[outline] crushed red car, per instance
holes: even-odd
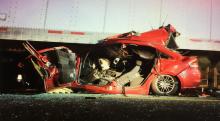
[[[24,62],[19,63],[19,67],[22,69],[19,82],[23,83],[28,88],[34,88],[46,92],[58,88],[66,87],[71,89],[76,92],[81,91],[92,93],[115,94],[134,94],[147,95],[151,92],[157,95],[174,95],[186,89],[198,87],[201,76],[198,64],[198,59],[194,56],[184,56],[175,50],[176,46],[175,39],[179,34],[171,25],[167,25],[154,30],[142,33],[130,32],[106,38],[88,49],[88,51],[83,54],[76,53],[66,47],[59,47],[49,48],[37,51],[29,42],[23,43],[24,46],[31,55],[26,58]]]

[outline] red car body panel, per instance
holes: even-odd
[[[157,58],[157,62],[149,75],[145,79],[142,84],[134,87],[128,87],[120,85],[114,80],[106,85],[102,86],[93,85],[89,84],[81,84],[78,79],[80,70],[80,54],[76,60],[76,80],[73,80],[72,82],[61,85],[54,85],[55,82],[59,76],[57,70],[52,69],[48,69],[50,77],[45,78],[44,83],[45,87],[45,91],[55,88],[60,87],[69,87],[73,89],[85,90],[86,91],[92,93],[115,94],[135,94],[148,95],[149,93],[152,81],[159,75],[163,74],[170,75],[176,77],[179,81],[181,86],[180,90],[183,90],[187,88],[195,88],[199,85],[201,76],[199,69],[198,70],[197,58],[193,57],[183,56],[177,52],[166,47],[169,40],[170,34],[171,33],[176,31],[171,25],[168,31],[165,27],[147,32],[142,33],[139,35],[134,35],[131,33],[126,33],[126,36],[122,34],[107,38],[100,43],[106,45],[110,45],[120,43],[118,44],[133,45],[148,46],[154,48],[158,51],[168,56],[169,57],[163,58]],[[50,48],[48,49],[40,50],[39,53],[42,53],[53,50],[55,48]],[[64,46],[59,48],[65,48]],[[46,64],[46,62],[43,63]]]

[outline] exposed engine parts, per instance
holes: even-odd
[[[100,85],[105,85],[114,80],[118,82],[121,86],[134,86],[139,84],[146,78],[146,74],[142,74],[143,72],[142,73],[143,68],[147,69],[146,67],[147,65],[150,73],[151,68],[148,67],[153,67],[153,63],[154,57],[153,50],[148,49],[150,48],[140,49],[141,48],[136,49],[136,46],[131,45],[127,46],[123,45],[116,45],[118,46],[98,47],[102,49],[102,51],[97,51],[97,49],[92,50],[89,53],[88,58],[86,55],[84,62],[85,62],[83,67],[82,70],[81,76],[80,76],[83,83],[88,83]]]

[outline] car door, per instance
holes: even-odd
[[[59,47],[48,48],[41,50],[38,51],[28,42],[23,43],[25,49],[32,55],[27,58],[30,62],[33,67],[34,71],[37,72],[38,77],[40,76],[39,80],[34,78],[36,77],[29,77],[29,80],[42,81],[44,91],[48,91],[55,88],[65,87],[71,84],[71,82],[75,81],[76,79],[76,54],[72,52],[69,48],[63,46]],[[31,75],[26,74],[26,77]],[[31,81],[35,84],[37,83],[35,82]]]

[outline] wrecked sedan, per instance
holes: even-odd
[[[18,80],[28,88],[37,89],[46,92],[60,88],[68,88],[76,92],[98,93],[107,94],[134,94],[147,95],[151,92],[157,95],[174,95],[186,89],[198,87],[201,75],[199,69],[197,57],[191,56],[184,56],[170,48],[175,48],[175,37],[180,34],[170,25],[169,25],[153,30],[139,34],[134,31],[106,38],[88,49],[84,54],[75,53],[75,52],[66,47],[55,47],[37,51],[29,42],[23,43],[24,47],[32,54],[26,58],[25,61],[19,64],[22,71],[18,76]]]

